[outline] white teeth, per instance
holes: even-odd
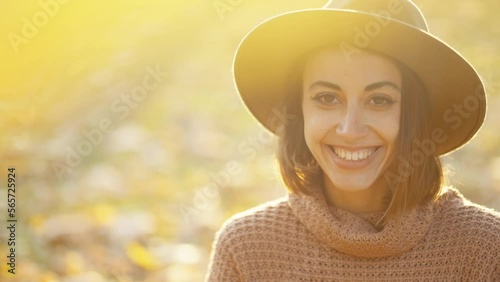
[[[355,151],[350,151],[342,149],[343,148],[332,147],[335,154],[339,157],[345,160],[352,161],[358,161],[366,159],[371,156],[376,149],[377,148],[366,149]]]
[[[362,152],[354,152],[352,155],[352,160],[357,161],[359,156],[357,155],[361,153]]]

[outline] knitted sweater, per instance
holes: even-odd
[[[250,281],[254,282],[269,281],[500,281],[500,213],[469,202],[454,188],[446,188],[439,200],[416,208],[398,218],[389,220],[382,230],[377,230],[374,226],[382,213],[354,214],[327,205],[323,193],[317,192],[309,196],[290,194],[285,198],[270,202],[233,217],[226,222],[216,236],[206,281]]]

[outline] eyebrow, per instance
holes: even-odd
[[[382,81],[380,82],[374,83],[369,85],[365,87],[365,91],[369,91],[373,90],[387,86],[391,87],[397,90],[401,91],[400,87],[396,84],[392,82],[388,81]]]
[[[365,87],[365,91],[369,91],[373,90],[387,86],[391,87],[397,90],[401,91],[400,87],[396,84],[392,82],[388,81],[380,81],[382,82],[377,82],[369,85]],[[309,88],[309,90],[316,86],[321,86],[329,88],[336,90],[341,91],[341,87],[339,85],[332,83],[324,81],[315,81]]]

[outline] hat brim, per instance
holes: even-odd
[[[457,52],[445,43],[428,33],[405,23],[357,11],[329,9],[308,9],[280,15],[269,19],[252,30],[242,41],[235,55],[233,68],[235,83],[243,102],[260,123],[272,132],[276,133],[277,124],[269,122],[273,115],[273,110],[281,110],[280,106],[286,93],[285,88],[287,77],[291,68],[300,56],[319,47],[333,45],[356,48],[360,49],[365,48],[388,55],[404,63],[418,75],[429,92],[433,112],[432,127],[436,137],[434,141],[438,156],[451,152],[467,143],[477,132],[484,121],[486,110],[486,99],[483,83],[474,68]]]

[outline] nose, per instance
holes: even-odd
[[[366,119],[362,111],[355,105],[349,105],[342,113],[338,124],[336,130],[337,135],[346,139],[347,140],[353,140],[361,138],[367,135],[368,131],[368,127],[366,121]]]

